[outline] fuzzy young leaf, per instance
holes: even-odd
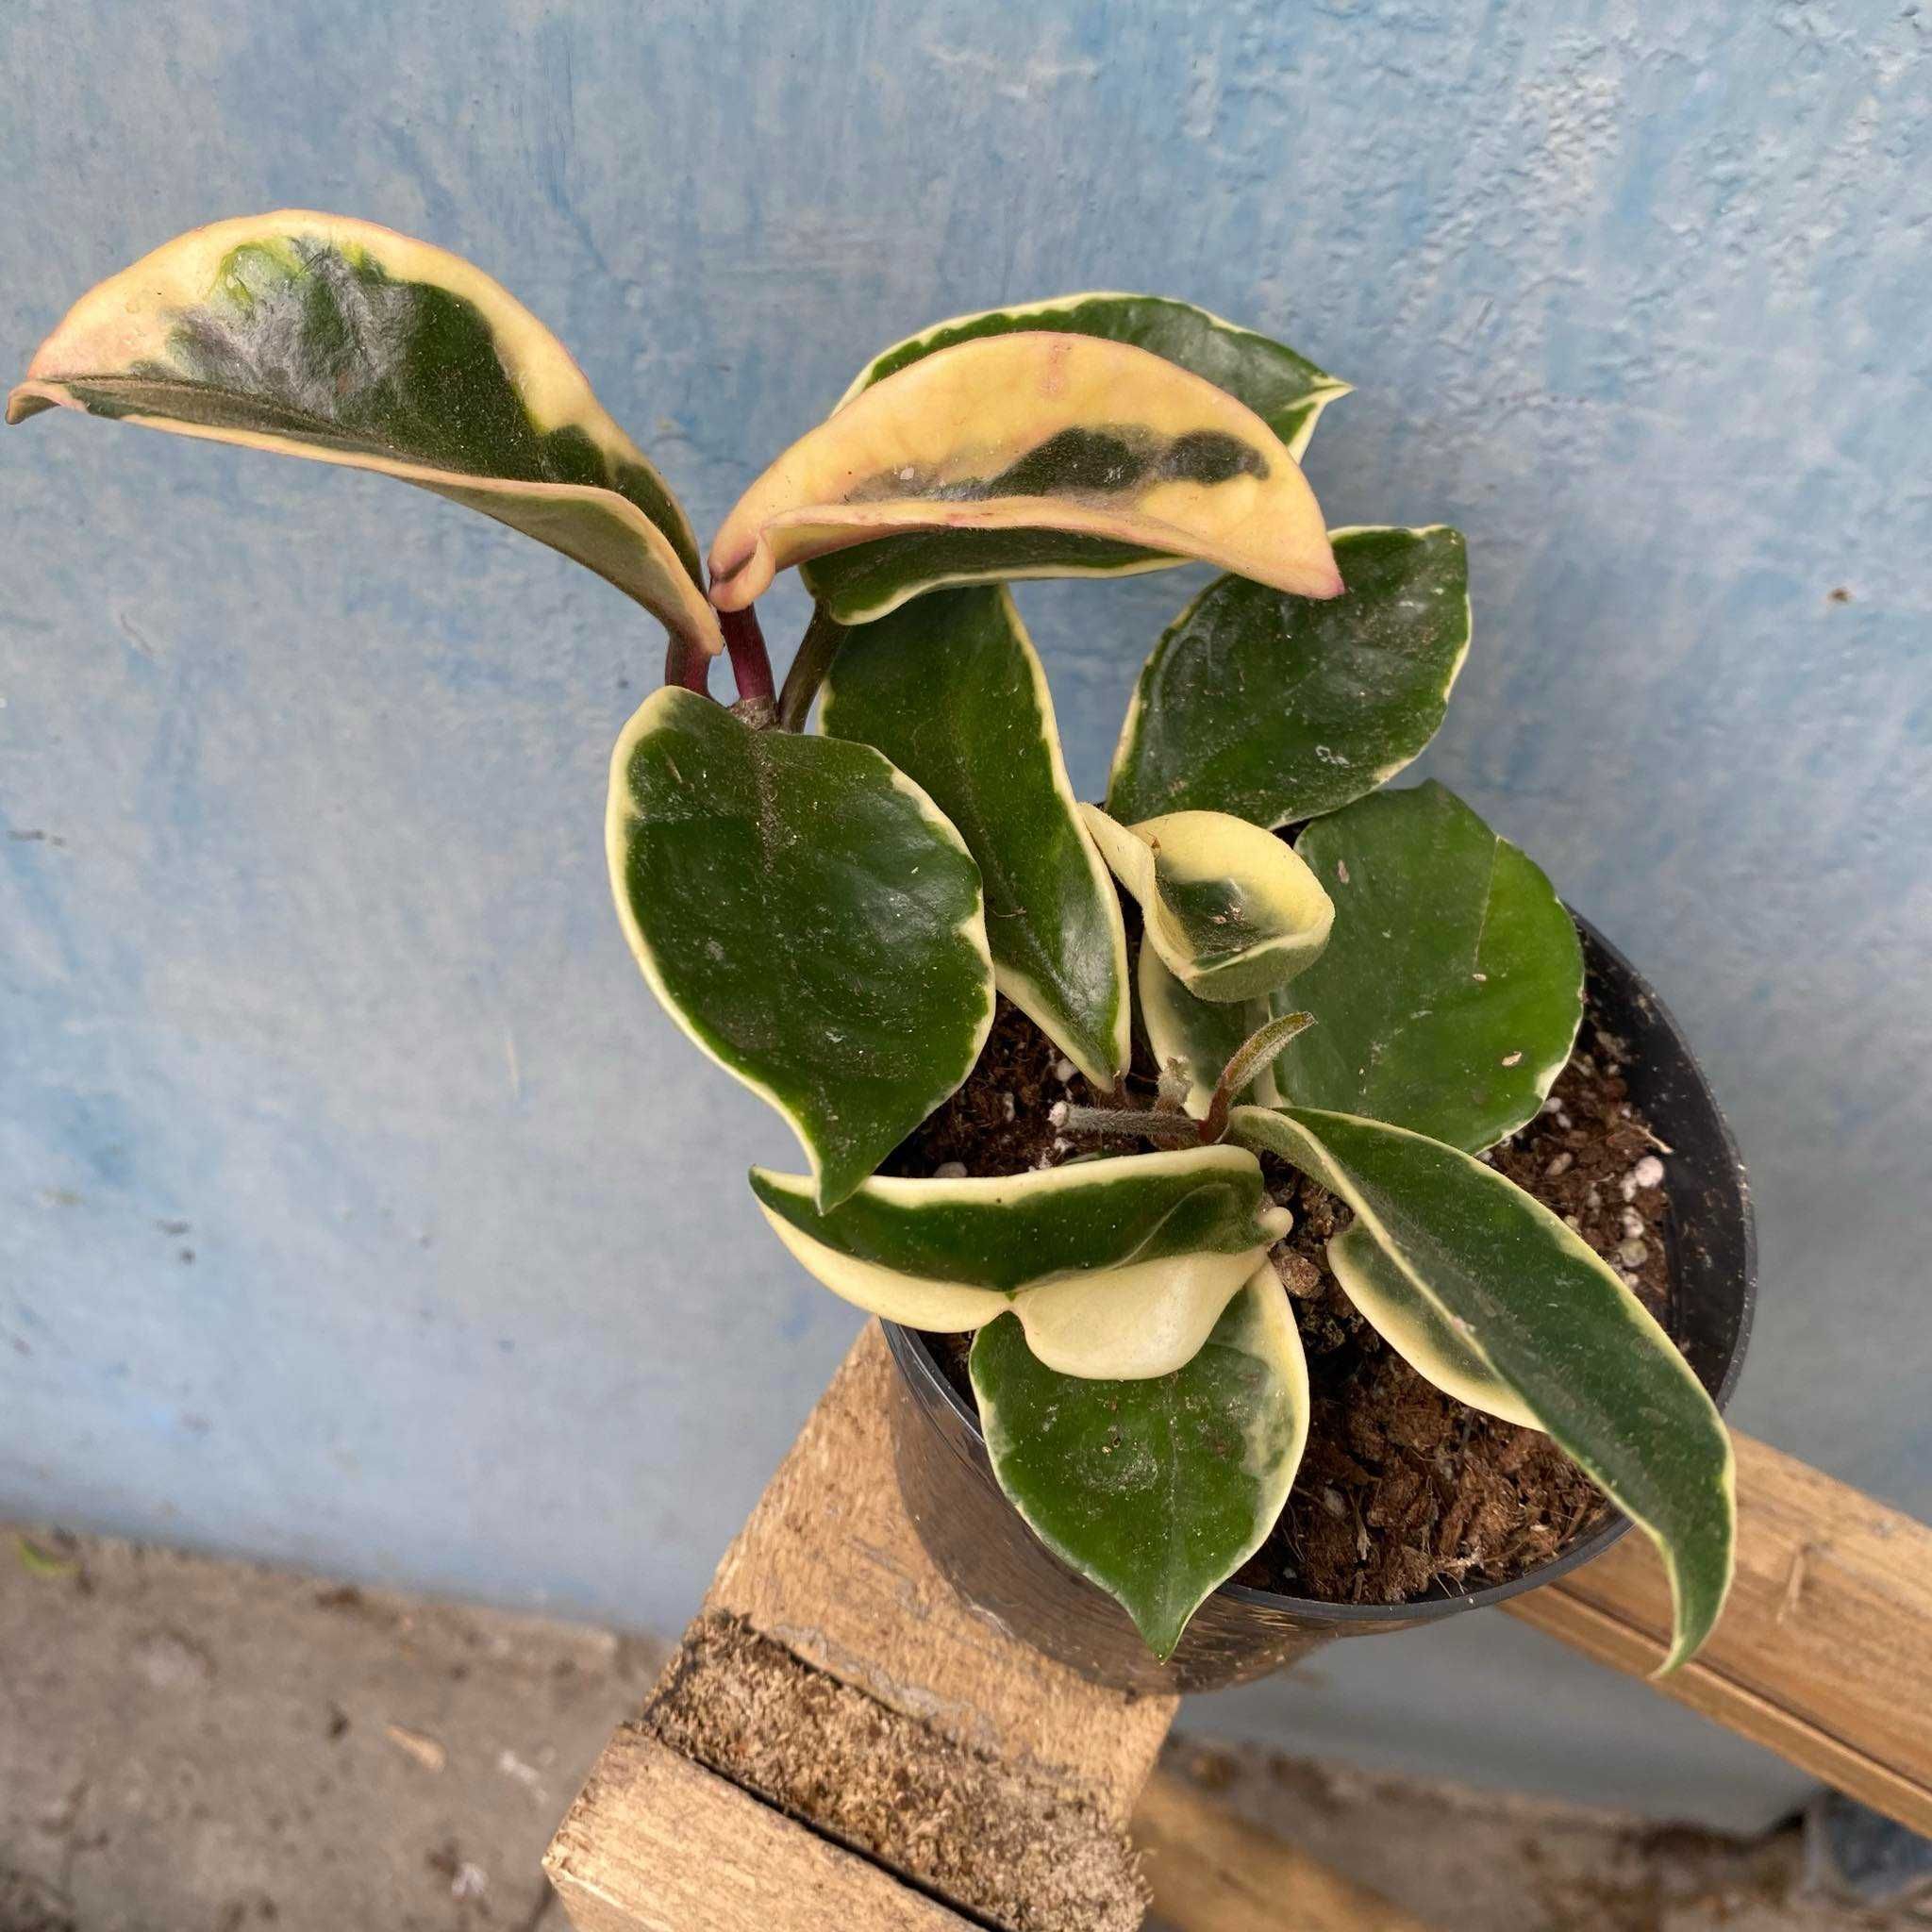
[[[15,424],[52,407],[397,476],[526,532],[604,576],[659,618],[674,634],[714,653],[723,647],[716,617],[702,593],[694,535],[662,479],[593,396],[581,373],[554,336],[497,283],[460,258],[371,224],[301,209],[215,223],[179,236],[87,293],[37,352],[7,408]]]
[[[1676,1616],[1668,1670],[1683,1662],[1710,1633],[1728,1590],[1736,1528],[1732,1447],[1714,1404],[1671,1341],[1616,1274],[1553,1212],[1480,1160],[1412,1131],[1341,1113],[1294,1107],[1235,1109],[1229,1130],[1238,1143],[1279,1156],[1348,1203],[1357,1221],[1329,1250],[1340,1281],[1367,1319],[1426,1378],[1484,1408],[1542,1428],[1657,1545],[1670,1578]]]
[[[1210,382],[1254,410],[1300,461],[1322,409],[1350,389],[1291,349],[1185,302],[1139,294],[1096,291],[953,318],[894,345],[869,362],[841,399],[841,409],[872,385],[941,350],[986,337],[1041,331],[1095,337],[1144,349]],[[1134,546],[1058,531],[941,531],[879,540],[808,562],[803,573],[813,596],[842,623],[862,625],[935,586],[1033,576],[1123,575],[1172,566],[1180,559]]]
[[[1277,1085],[1296,1103],[1384,1120],[1474,1153],[1505,1138],[1536,1115],[1571,1053],[1582,1015],[1583,959],[1574,923],[1541,869],[1446,789],[1432,781],[1407,791],[1373,794],[1307,827],[1296,847],[1333,897],[1336,919],[1328,951],[1293,988],[1292,1004],[1314,1011],[1322,1022],[1291,1045],[1276,1066]]]
[[[764,591],[777,570],[865,541],[924,531],[1070,533],[1208,561],[1307,596],[1337,596],[1341,589],[1317,503],[1291,454],[1264,421],[1228,393],[1144,350],[1087,336],[1023,332],[968,341],[916,362],[867,390],[785,452],[738,502],[711,546],[712,599],[724,610],[743,607]]]
[[[752,1189],[770,1224],[802,1265],[832,1291],[886,1319],[935,1332],[966,1332],[1015,1311],[1039,1359],[1068,1375],[1139,1378],[1166,1374],[1189,1359],[1287,1223],[1264,1192],[1257,1162],[1243,1150],[1222,1145],[1098,1160],[1012,1176],[948,1180],[875,1177],[830,1210],[818,1209],[805,1179],[753,1169]]]
[[[1465,545],[1459,531],[1436,525],[1424,529],[1365,528],[1331,532],[1336,561],[1348,589],[1341,598],[1317,603],[1231,575],[1216,580],[1166,630],[1141,672],[1113,762],[1108,809],[1125,821],[1187,808],[1224,811],[1271,827],[1329,812],[1376,789],[1413,760],[1436,733],[1470,643],[1471,621]]]
[[[992,1468],[1003,1491],[1049,1551],[1122,1603],[1158,1658],[1171,1657],[1198,1605],[1256,1552],[1279,1518],[1306,1446],[1309,1404],[1306,1361],[1295,1323],[1274,1270],[1263,1263],[1230,1301],[1198,1353],[1174,1374],[1138,1381],[1077,1380],[1057,1374],[1033,1357],[1018,1321],[999,1320],[980,1331],[972,1349],[971,1373]]]
[[[750,728],[708,698],[674,686],[656,692],[629,721],[613,756],[606,841],[620,919],[645,976],[674,1019],[706,1053],[774,1106],[794,1129],[810,1161],[821,1205],[848,1195],[896,1144],[967,1077],[991,1027],[993,991],[977,868],[952,827],[923,792],[870,746]]]
[[[1265,998],[1224,1003],[1196,998],[1166,966],[1152,944],[1141,944],[1135,973],[1141,1021],[1158,1068],[1178,1067],[1186,1085],[1181,1106],[1196,1121],[1207,1118],[1221,1074],[1234,1054],[1271,1016]],[[1270,1063],[1255,1080],[1244,1096],[1264,1107],[1278,1104],[1280,1097]]]
[[[1104,858],[1144,914],[1143,940],[1190,991],[1206,1001],[1244,1002],[1267,996],[1315,961],[1327,942],[1335,910],[1315,875],[1286,842],[1241,820],[1214,812],[1180,812],[1124,826],[1094,807],[1083,805],[1082,812]]]
[[[1124,934],[1117,893],[1081,820],[1066,773],[1044,674],[1008,594],[997,586],[937,593],[845,637],[826,683],[821,719],[824,731],[874,745],[925,790],[956,826],[981,869],[986,891],[988,930],[997,984],[1100,1089],[1112,1088],[1127,1064],[1130,1022]]]

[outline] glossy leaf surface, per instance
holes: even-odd
[[[711,547],[712,600],[723,609],[739,608],[761,594],[779,569],[880,538],[925,532],[1057,532],[1204,559],[1307,596],[1334,596],[1341,588],[1317,503],[1291,454],[1263,420],[1224,391],[1148,352],[1092,337],[1022,332],[968,341],[920,360],[868,389],[786,451],[738,502]]]
[[[1308,1410],[1307,1369],[1292,1314],[1273,1268],[1263,1263],[1230,1301],[1196,1356],[1172,1374],[1142,1381],[1076,1380],[1055,1373],[1033,1357],[1018,1321],[1003,1319],[981,1330],[973,1346],[971,1372],[992,1468],[1004,1491],[1049,1551],[1123,1604],[1157,1657],[1169,1657],[1199,1604],[1255,1553],[1279,1518],[1306,1444]]]
[[[1316,1012],[1321,1024],[1296,1041],[1276,1065],[1277,1084],[1293,1102],[1390,1121],[1473,1153],[1499,1141],[1536,1115],[1571,1053],[1582,1015],[1583,959],[1574,924],[1540,868],[1445,788],[1431,782],[1410,790],[1372,795],[1307,827],[1296,846],[1334,900],[1335,921],[1328,952],[1294,985],[1291,1003]]]
[[[658,473],[603,408],[560,342],[501,286],[458,257],[370,224],[301,209],[216,223],[177,237],[87,293],[37,352],[8,405],[10,423],[55,408],[398,476],[526,532],[606,577],[662,620],[674,633],[715,653],[723,647],[716,618],[701,591],[697,550],[689,524]]]
[[[1449,1391],[1516,1421],[1531,1417],[1657,1544],[1670,1577],[1676,1617],[1669,1670],[1692,1654],[1715,1624],[1729,1585],[1735,1532],[1733,1457],[1717,1407],[1669,1338],[1617,1274],[1559,1218],[1483,1161],[1413,1132],[1345,1114],[1295,1107],[1236,1109],[1230,1133],[1241,1144],[1278,1155],[1348,1203],[1357,1220],[1330,1248],[1337,1274],[1363,1314],[1417,1371]]]
[[[1108,809],[1126,821],[1186,808],[1223,810],[1272,828],[1334,810],[1383,785],[1416,758],[1438,730],[1472,637],[1466,554],[1460,532],[1438,525],[1424,529],[1366,528],[1330,533],[1344,595],[1319,603],[1230,575],[1208,586],[1165,632],[1141,672],[1113,763]]]
[[[1065,769],[1046,679],[1009,595],[998,586],[938,592],[846,636],[824,688],[821,719],[825,732],[874,745],[926,791],[953,824],[978,863],[985,883],[988,930],[997,984],[1100,1089],[1111,1088],[1125,1067],[1130,1035],[1125,943],[1118,895],[1080,818]]]
[[[675,1020],[702,1049],[780,1111],[811,1159],[817,1199],[827,1204],[846,1196],[970,1073],[992,1023],[993,991],[977,868],[941,812],[874,749],[842,741],[752,729],[709,699],[675,686],[656,692],[631,719],[614,753],[606,838],[620,919],[648,981]]]
[[[891,346],[867,365],[841,398],[841,408],[874,383],[941,349],[992,336],[1042,331],[1091,336],[1148,350],[1225,391],[1258,414],[1299,462],[1322,409],[1349,388],[1288,347],[1185,302],[1141,294],[1092,291],[954,318]],[[863,624],[930,588],[950,584],[1055,575],[1113,575],[1169,567],[1177,559],[1130,544],[1054,531],[931,532],[884,540],[830,554],[806,564],[803,574],[814,596],[843,623]]]

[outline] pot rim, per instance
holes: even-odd
[[[1532,1588],[1557,1580],[1603,1554],[1633,1526],[1622,1512],[1557,1557],[1512,1578],[1468,1592],[1446,1591],[1396,1604],[1341,1604],[1228,1582],[1212,1593],[1237,1603],[1264,1607],[1314,1624],[1405,1627],[1498,1604]],[[1572,908],[1572,916],[1591,948],[1646,1002],[1656,1025],[1670,1038],[1700,1089],[1717,1125],[1719,1145],[1734,1176],[1742,1233],[1742,1279],[1737,1338],[1711,1397],[1721,1412],[1725,1410],[1741,1374],[1755,1316],[1757,1265],[1756,1222],[1749,1183],[1735,1138],[1685,1033],[1667,1005],[1624,954]],[[976,1411],[946,1378],[924,1335],[899,1324],[882,1321],[890,1350],[902,1374],[928,1401],[937,1398],[959,1421],[983,1454],[985,1442]],[[1679,1206],[1673,1194],[1674,1220]]]

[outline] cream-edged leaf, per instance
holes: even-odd
[[[1217,1003],[1197,998],[1169,971],[1153,945],[1141,944],[1135,971],[1141,1022],[1158,1068],[1178,1067],[1186,1084],[1181,1104],[1194,1119],[1206,1119],[1221,1074],[1235,1053],[1270,1017],[1269,1004],[1264,999]],[[1241,1097],[1262,1106],[1275,1106],[1281,1098],[1270,1064]]]
[[[779,569],[879,538],[926,532],[1053,532],[1142,547],[1177,558],[1200,558],[1302,595],[1333,596],[1342,590],[1317,503],[1291,453],[1262,419],[1224,391],[1147,351],[1089,336],[1030,332],[969,340],[917,361],[865,391],[786,451],[742,496],[711,546],[712,599],[723,609],[741,608],[762,593]]]
[[[1142,1380],[1077,1379],[1056,1373],[1036,1356],[1020,1323],[1002,1319],[980,1330],[972,1348],[971,1373],[991,1466],[1003,1491],[1053,1555],[1122,1603],[1157,1657],[1169,1657],[1199,1604],[1258,1549],[1281,1515],[1306,1446],[1309,1404],[1306,1360],[1292,1313],[1272,1268],[1263,1262],[1231,1297],[1199,1350],[1174,1373]]]
[[[1142,908],[1144,942],[1196,998],[1231,1004],[1267,997],[1318,959],[1327,943],[1335,910],[1320,881],[1289,845],[1256,825],[1219,812],[1183,811],[1124,826],[1091,805],[1081,806],[1085,821],[1110,870]]]
[[[1347,1203],[1357,1223],[1330,1247],[1337,1276],[1367,1319],[1427,1379],[1494,1412],[1535,1423],[1652,1539],[1662,1556],[1673,1591],[1675,1628],[1667,1671],[1690,1657],[1714,1626],[1729,1586],[1736,1532],[1732,1447],[1714,1403],[1668,1336],[1619,1276],[1558,1217],[1480,1159],[1406,1129],[1347,1114],[1293,1107],[1234,1109],[1229,1133],[1238,1143],[1282,1158]]]
[[[841,408],[872,385],[934,353],[976,339],[1028,331],[1095,336],[1149,351],[1213,384],[1257,412],[1299,462],[1323,409],[1350,388],[1287,346],[1183,301],[1135,293],[1095,291],[949,319],[899,342],[874,358],[847,389]],[[814,598],[843,624],[864,624],[927,590],[946,585],[1054,575],[1116,575],[1171,567],[1179,559],[1142,548],[1059,531],[932,531],[858,545],[811,560],[802,573]]]
[[[607,827],[608,853],[620,920],[646,978],[674,1019],[703,1050],[781,1112],[805,1146],[821,1203],[841,1200],[967,1077],[991,1029],[994,997],[977,866],[931,800],[873,748],[842,741],[753,729],[710,699],[675,686],[657,691],[630,720],[613,754]]]
[[[716,616],[702,593],[694,535],[661,477],[606,411],[558,339],[495,281],[460,258],[372,224],[294,208],[216,223],[177,237],[85,294],[40,348],[8,403],[9,423],[61,406],[112,420],[384,474],[416,484],[533,536],[599,574],[657,615],[675,635],[714,653],[723,647]]]
[[[1334,810],[1383,785],[1420,754],[1439,728],[1472,637],[1466,551],[1460,532],[1438,525],[1423,529],[1360,528],[1329,533],[1347,591],[1340,598],[1316,602],[1228,575],[1208,586],[1164,633],[1141,673],[1109,779],[1108,810],[1124,821],[1186,808],[1224,810],[1271,828]]]
[[[1495,1143],[1536,1116],[1572,1050],[1583,1011],[1584,959],[1574,922],[1541,869],[1444,787],[1431,782],[1409,790],[1374,793],[1308,825],[1296,848],[1331,895],[1336,916],[1330,949],[1292,989],[1291,1003],[1316,1012],[1322,1023],[1292,1043],[1276,1067],[1280,1091],[1297,1103],[1389,1121],[1474,1153]]]
[[[1035,1353],[1062,1374],[1138,1379],[1168,1373],[1192,1357],[1234,1293],[1286,1228],[1287,1216],[1267,1198],[1254,1157],[1236,1147],[1208,1147],[1091,1161],[1013,1176],[949,1180],[874,1177],[831,1209],[820,1210],[806,1179],[753,1169],[752,1189],[768,1221],[799,1263],[834,1292],[885,1319],[937,1332],[970,1332],[1009,1311],[1019,1314]]]
[[[1063,762],[1051,698],[1041,666],[1008,592],[999,586],[939,592],[845,637],[824,687],[820,724],[826,733],[873,744],[925,790],[952,822],[981,869],[986,893],[988,931],[998,986],[1100,1089],[1113,1088],[1127,1064],[1130,1022],[1125,941],[1118,896],[1080,817]]]

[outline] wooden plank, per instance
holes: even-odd
[[[959,1740],[1006,1761],[1074,1782],[1124,1825],[1168,1730],[1177,1699],[1132,1696],[1096,1687],[1038,1653],[963,1603],[927,1558],[899,1498],[888,1424],[896,1374],[877,1324],[868,1324],[716,1573],[705,1608],[736,1616],[812,1664]]]
[[[1738,1436],[1739,1541],[1737,1574],[1729,1605],[1711,1641],[1691,1663],[1654,1687],[1921,1833],[1932,1834],[1932,1529],[1753,1439]],[[1647,1542],[1633,1535],[1574,1575],[1509,1601],[1510,1612],[1616,1670],[1647,1676],[1663,1656],[1671,1605],[1662,1571]]]
[[[1156,1773],[1143,1790],[1132,1825],[1158,1917],[1179,1932],[1429,1932],[1425,1924],[1380,1895],[1335,1873],[1276,1836],[1245,1822],[1170,1773]]]
[[[972,1923],[699,1767],[631,1724],[615,1735],[554,1840],[544,1866],[576,1932],[971,1932]]]

